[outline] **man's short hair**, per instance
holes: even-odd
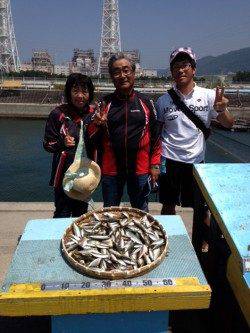
[[[136,64],[132,62],[130,58],[123,53],[122,52],[118,52],[120,53],[113,54],[110,58],[108,62],[108,66],[109,74],[112,75],[112,71],[113,63],[118,60],[125,59],[130,62],[133,71],[135,71],[136,66],[134,65]]]
[[[66,101],[68,104],[72,104],[71,93],[72,88],[75,87],[80,87],[84,89],[87,89],[89,93],[89,102],[87,103],[91,103],[94,97],[94,86],[90,77],[87,76],[80,73],[73,73],[68,76],[65,86],[64,93]]]

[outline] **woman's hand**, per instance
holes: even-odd
[[[73,137],[68,134],[64,137],[64,143],[66,147],[74,147],[75,145],[75,141],[74,137]]]

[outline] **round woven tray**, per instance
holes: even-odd
[[[70,264],[78,271],[87,275],[97,278],[104,279],[103,278],[112,280],[115,279],[125,279],[133,277],[142,275],[148,272],[154,268],[161,263],[167,253],[168,247],[168,241],[167,236],[165,231],[159,222],[151,215],[145,212],[138,209],[126,207],[111,207],[105,208],[99,210],[91,211],[83,215],[73,222],[65,231],[61,240],[62,250],[63,255]],[[152,262],[141,267],[128,270],[121,270],[115,269],[108,271],[96,271],[87,266],[80,263],[71,256],[71,253],[68,252],[65,244],[69,241],[74,233],[73,224],[75,224],[80,227],[93,218],[93,212],[99,215],[106,212],[117,214],[124,212],[128,213],[130,217],[140,218],[146,215],[149,221],[154,223],[159,228],[162,233],[162,238],[166,241],[160,248],[160,255]]]

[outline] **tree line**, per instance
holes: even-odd
[[[233,78],[233,82],[246,82],[250,83],[250,72],[246,71],[241,71],[237,72]]]

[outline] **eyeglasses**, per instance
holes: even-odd
[[[118,69],[113,71],[112,74],[112,75],[114,78],[118,78],[122,76],[123,73],[126,76],[130,76],[133,72],[132,68],[124,68],[120,69],[118,71]]]
[[[172,66],[172,70],[173,70],[175,71],[180,69],[185,70],[190,69],[188,68],[192,67],[190,63],[184,63],[180,64],[182,63],[177,63]]]

